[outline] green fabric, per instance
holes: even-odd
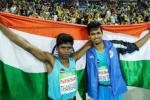
[[[27,73],[13,67],[3,63],[3,62],[0,61],[0,100],[47,100],[47,73]],[[79,84],[78,83],[79,90],[78,88],[80,96],[85,100],[86,98],[86,79],[85,71],[84,69],[82,70],[77,71],[78,80]]]
[[[150,60],[144,60],[140,61],[121,61],[121,66],[123,67],[121,67],[124,78],[128,86],[134,86],[143,88],[148,89],[150,89]]]
[[[20,70],[8,65],[3,63],[0,60],[0,100],[47,100],[47,74],[45,73],[26,73]]]
[[[3,63],[0,60],[0,100],[47,100],[47,74],[45,73],[27,73],[8,65]],[[123,75],[128,86],[134,86],[150,89],[150,60],[145,60],[141,61],[121,61],[121,67]],[[82,100],[86,100],[86,95],[85,93],[87,92],[86,75],[86,74],[84,69],[82,70],[77,71],[78,81],[78,89],[80,96],[84,99]]]
[[[86,74],[84,69],[82,70],[77,71],[78,83],[78,90],[80,95],[83,100],[87,100],[86,99],[87,85],[86,82],[87,84],[86,79]]]

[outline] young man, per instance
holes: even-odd
[[[12,41],[19,46],[30,53],[45,64],[47,68],[48,72],[48,96],[50,100],[72,100],[75,98],[77,89],[77,79],[76,72],[75,63],[80,57],[84,55],[87,50],[91,47],[91,43],[89,42],[86,43],[79,51],[72,53],[73,43],[73,37],[68,34],[63,33],[58,35],[56,41],[56,48],[58,52],[58,56],[55,56],[48,52],[41,51],[41,50],[31,44],[23,38],[17,35],[10,30],[6,27],[4,25],[0,24],[0,29],[4,34],[6,36]]]
[[[88,92],[89,96],[93,98],[93,100],[122,100],[121,95],[127,91],[127,88],[123,78],[120,70],[120,66],[119,62],[118,53],[124,54],[129,53],[131,53],[140,48],[150,37],[150,33],[149,33],[140,40],[134,43],[130,43],[121,41],[113,40],[115,41],[110,41],[102,40],[103,33],[99,23],[97,22],[92,22],[88,24],[88,33],[94,46],[90,48],[87,52],[87,70],[88,88]],[[112,43],[115,43],[123,45],[126,48],[115,48]]]

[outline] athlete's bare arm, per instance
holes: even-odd
[[[73,57],[75,60],[76,61],[83,56],[86,52],[91,46],[92,44],[90,40],[82,47],[82,48],[77,51],[73,53]]]

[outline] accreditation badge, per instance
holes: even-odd
[[[72,71],[74,72],[68,72],[60,73],[59,77],[60,83],[60,91],[61,95],[67,94],[73,92],[77,91],[77,78],[76,71]]]
[[[105,82],[110,81],[108,69],[106,66],[101,66],[103,67],[98,68],[98,73],[99,81],[101,82]]]

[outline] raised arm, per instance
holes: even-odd
[[[54,62],[54,56],[51,54],[47,52],[44,52],[38,48],[29,43],[28,41],[12,32],[11,30],[2,24],[0,22],[0,29],[6,37],[7,37],[13,42],[22,48],[30,53],[34,56],[41,61],[45,63],[46,62],[50,63],[52,66]]]
[[[137,50],[139,50],[140,47],[144,45],[144,44],[150,37],[150,31],[149,33],[144,36],[144,37],[137,41],[133,43],[122,41],[116,40],[112,40],[112,42],[116,48],[119,53],[123,55],[127,53],[131,53]],[[150,28],[150,22],[149,24],[149,30]]]
[[[140,48],[142,46],[143,46],[144,43],[148,40],[149,40],[150,36],[150,21],[149,24],[149,33],[148,33],[141,39],[134,43]]]
[[[91,41],[88,41],[82,48],[77,51],[73,53],[73,57],[75,60],[76,61],[83,56],[86,52],[91,46],[92,45]]]

